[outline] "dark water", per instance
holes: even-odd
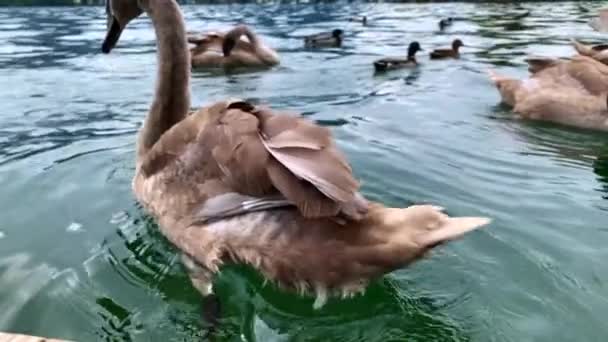
[[[239,20],[253,25],[282,56],[282,66],[271,71],[233,74],[197,73],[193,81],[193,103],[197,106],[228,97],[241,97],[299,111],[331,127],[364,183],[366,195],[396,205],[427,201],[445,206],[451,214],[487,215],[496,219],[490,228],[439,250],[432,258],[373,283],[365,295],[348,301],[332,301],[319,312],[312,311],[312,300],[277,291],[248,268],[229,268],[217,279],[216,288],[225,305],[219,341],[604,341],[608,333],[608,135],[516,120],[508,110],[499,105],[497,92],[488,82],[484,70],[491,67],[509,75],[526,75],[525,54],[570,55],[569,37],[601,42],[601,37],[584,24],[591,15],[575,3],[510,5],[486,4],[339,5],[283,5],[185,6],[189,29],[225,28]],[[155,72],[155,43],[149,20],[140,18],[125,32],[119,49],[109,56],[98,53],[105,26],[103,8],[0,8],[0,325],[1,330],[87,341],[197,341],[202,333],[198,297],[173,250],[135,201],[130,191],[135,135],[151,99]],[[370,64],[377,56],[405,53],[407,42],[417,39],[425,49],[447,44],[457,36],[469,45],[460,60],[431,62],[423,55],[419,69],[374,76]],[[303,50],[300,38],[307,33],[341,26],[348,32],[344,49],[315,52]],[[445,34],[436,33],[437,18],[449,15],[462,18]],[[366,14],[371,20],[368,28],[346,21],[352,13]]]

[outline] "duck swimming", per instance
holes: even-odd
[[[213,297],[212,279],[226,263],[250,264],[266,278],[285,288],[316,295],[315,308],[321,307],[330,295],[349,296],[364,290],[370,280],[419,260],[434,248],[488,223],[489,219],[480,217],[448,217],[438,206],[418,205],[405,208],[391,208],[365,199],[346,159],[336,145],[329,129],[297,116],[289,116],[266,107],[235,99],[212,103],[190,115],[190,62],[183,17],[176,0],[111,0],[111,23],[101,50],[107,54],[115,47],[124,28],[144,11],[150,16],[155,29],[158,49],[158,71],[156,89],[149,112],[138,134],[133,191],[137,199],[155,219],[166,238],[177,247],[195,288],[206,298]]]
[[[376,71],[379,72],[396,69],[417,66],[418,64],[416,60],[415,55],[418,51],[422,51],[420,44],[415,41],[409,44],[407,57],[387,57],[374,61],[373,65]]]
[[[363,26],[366,26],[367,24],[367,16],[356,16],[349,18],[350,23],[351,22],[358,22],[362,23]]]
[[[222,67],[226,68],[241,67],[270,67],[280,64],[279,55],[272,49],[265,45],[259,37],[248,26],[242,25],[238,25],[226,33],[210,32],[201,35],[191,34],[188,35],[188,42],[195,45],[190,51],[192,67],[196,68],[209,67]]]
[[[430,57],[431,59],[454,58],[458,58],[459,56],[459,48],[464,46],[463,42],[459,39],[455,39],[452,43],[452,48],[450,49],[438,49],[434,50],[430,53]]]
[[[438,24],[440,31],[442,31],[447,27],[452,25],[453,23],[453,18],[449,17],[448,18],[444,18],[440,20]]]
[[[340,29],[334,29],[333,31],[320,33],[304,37],[304,43],[305,47],[311,48],[328,47],[341,47],[343,40],[343,36],[344,32]]]

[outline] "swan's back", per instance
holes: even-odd
[[[556,86],[552,88],[541,89],[528,95],[525,99],[521,101],[514,107],[514,111],[526,117],[543,121],[548,121],[583,128],[603,130],[608,130],[608,114],[606,101],[605,97],[597,96],[579,91],[574,91],[567,87]]]
[[[591,94],[598,95],[605,93],[608,89],[608,66],[592,58],[584,56],[576,56],[568,61],[561,61],[536,73],[533,77],[539,79],[543,79],[565,86],[576,87],[580,87]]]
[[[349,164],[336,147],[329,130],[299,117],[275,114],[269,109],[256,107],[241,101],[215,103],[189,116],[166,132],[146,155],[139,161],[134,189],[139,199],[158,215],[188,216],[192,219],[205,219],[197,216],[202,212],[209,213],[210,207],[204,205],[210,197],[230,193],[270,200],[279,195],[298,208],[304,217],[332,217],[342,214],[354,219],[365,213],[366,203],[358,192],[359,185],[353,176]],[[239,197],[222,198],[222,206],[230,206]],[[209,206],[219,206],[215,201]]]
[[[279,57],[277,53],[271,49],[258,39],[255,43],[251,42],[246,35],[244,35],[235,40],[235,44],[230,50],[230,56],[224,56],[222,46],[227,35],[226,33],[211,32],[202,35],[190,34],[189,39],[189,43],[196,45],[190,49],[192,64],[193,66],[222,67],[257,66],[261,67],[266,66],[271,66],[279,64]]]

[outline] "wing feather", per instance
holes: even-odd
[[[304,217],[333,217],[341,213],[350,218],[357,219],[367,211],[367,202],[358,192],[359,184],[353,175],[350,165],[334,144],[330,130],[298,117],[283,115],[277,115],[269,109],[257,108],[242,100],[225,104],[223,114],[198,137],[200,143],[212,144],[211,154],[222,174],[222,181],[234,192],[248,197],[263,198],[280,194],[290,203],[296,206]],[[231,201],[216,201],[211,211],[221,213],[223,204],[230,203],[224,212],[232,214],[237,207],[239,212],[248,208],[237,203],[239,197],[230,197]]]

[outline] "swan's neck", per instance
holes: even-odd
[[[151,17],[156,33],[158,48],[158,70],[156,90],[152,104],[143,127],[140,132],[138,146],[138,162],[145,155],[165,132],[187,115],[190,105],[189,81],[190,77],[190,62],[184,22],[180,9],[174,0],[147,0],[147,13]]]
[[[250,29],[246,28],[243,31],[243,33],[254,47],[255,48],[257,48],[259,44],[259,41],[256,34],[251,31]]]

